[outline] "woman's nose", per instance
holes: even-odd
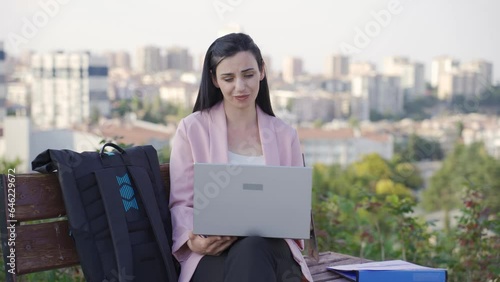
[[[236,79],[236,90],[239,91],[244,90],[245,88],[245,83],[243,79]]]

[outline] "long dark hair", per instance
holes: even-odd
[[[222,91],[214,85],[212,80],[211,75],[216,75],[216,67],[224,58],[232,56],[241,51],[250,51],[254,56],[257,62],[260,72],[264,71],[264,62],[260,50],[249,35],[241,33],[231,33],[215,40],[208,49],[204,59],[200,86],[197,98],[193,110],[193,112],[209,109],[223,99]],[[260,81],[259,91],[256,100],[256,104],[266,113],[270,115],[275,116],[272,109],[270,99],[267,75]]]

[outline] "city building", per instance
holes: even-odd
[[[384,74],[391,76],[396,76],[401,78],[400,86],[403,94],[404,101],[411,101],[419,98],[424,95],[426,90],[425,81],[424,64],[416,62],[412,62],[406,57],[393,56],[395,57],[388,57],[384,59]]]
[[[480,97],[480,96],[492,86],[493,67],[491,63],[482,60],[478,60],[462,64],[461,66],[441,75],[439,81],[437,94],[439,99],[444,100],[450,100],[457,96],[463,96],[466,98]]]
[[[384,58],[383,64],[383,68],[384,74],[391,75],[400,75],[403,71],[404,66],[405,66],[411,63],[410,62],[409,58],[400,56],[390,56],[392,57],[388,57]]]
[[[31,69],[33,77],[31,92],[31,117],[35,126],[45,128],[68,128],[82,124],[87,124],[95,115],[108,116],[110,112],[110,105],[107,93],[108,87],[108,69],[105,57],[95,56],[87,52],[76,52],[72,53],[56,52],[55,53],[37,54],[33,55]]]
[[[492,85],[493,81],[493,67],[492,63],[482,60],[478,60],[465,63],[460,68],[465,71],[473,72],[477,74],[477,79],[476,83],[478,86],[478,91],[481,92],[485,90]]]
[[[192,109],[194,105],[198,92],[198,88],[196,85],[178,81],[173,82],[165,83],[159,88],[159,95],[162,101],[170,103],[174,105],[180,106],[186,109]]]
[[[440,83],[441,77],[443,75],[451,73],[451,72],[459,69],[460,63],[459,61],[451,57],[447,56],[440,56],[433,59],[431,65],[431,86],[434,87],[438,87]]]
[[[132,69],[131,68],[131,60],[130,55],[128,52],[124,51],[112,51],[114,52],[109,52],[105,53],[105,55],[108,61],[107,61],[109,69],[116,68],[120,68],[128,70]]]
[[[375,74],[368,75],[360,75],[352,76],[352,81],[351,90],[353,99],[352,104],[352,112],[358,120],[367,120],[369,116],[369,112],[375,111],[381,114],[385,114],[396,115],[402,113],[403,109],[403,96],[400,85],[401,81],[400,77],[387,75]]]
[[[163,69],[170,70],[178,70],[188,72],[193,70],[193,59],[188,50],[189,49],[177,47],[171,47],[166,49],[163,61],[164,63]]]
[[[16,168],[16,173],[31,172],[31,161],[39,154],[48,149],[67,149],[77,151],[94,151],[99,149],[101,137],[89,133],[67,129],[37,129],[33,127],[29,117],[23,116],[8,116],[5,121],[3,141],[5,149],[3,155],[6,160],[12,161],[18,159],[22,162]]]
[[[7,97],[6,99],[9,105],[8,112],[13,111],[15,115],[30,116],[30,106],[31,88],[26,82],[18,81],[10,81],[7,86]]]
[[[327,130],[311,128],[298,128],[298,133],[304,155],[306,165],[311,166],[317,163],[321,163],[326,165],[337,164],[345,167],[352,163],[360,160],[365,154],[378,153],[382,158],[389,159],[393,158],[393,139],[391,135],[387,134],[363,133],[358,130],[347,128],[332,130]]]
[[[136,68],[139,73],[147,74],[151,74],[162,70],[162,57],[160,52],[160,48],[153,46],[144,46],[138,48],[136,54]]]
[[[376,72],[376,66],[374,63],[370,62],[351,62],[349,66],[349,74],[350,76],[357,75],[365,75],[370,74]]]
[[[411,101],[420,98],[424,96],[426,92],[425,71],[423,63],[411,63],[404,66],[400,75],[401,81],[401,87],[405,101]]]
[[[325,77],[328,78],[340,78],[345,77],[350,74],[349,73],[350,60],[349,57],[338,54],[334,54],[327,57],[325,65]]]
[[[295,57],[294,57],[289,56],[285,57],[283,62],[282,77],[283,81],[287,82],[288,83],[293,83],[296,81],[297,77],[303,74],[303,63],[302,59]]]
[[[6,101],[7,92],[6,77],[7,72],[6,74],[7,69],[6,62],[6,54],[4,50],[4,46],[2,41],[0,41],[0,124],[2,123],[7,113],[6,106],[7,108]]]

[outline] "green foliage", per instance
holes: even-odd
[[[22,163],[22,161],[18,158],[12,161],[4,158],[0,158],[0,174],[4,174],[13,173],[8,170],[10,169],[14,169]]]
[[[457,145],[456,149],[444,162],[442,171],[437,173],[434,180],[435,190],[439,192],[430,200],[442,209],[453,206],[461,209],[461,215],[458,219],[459,225],[439,230],[414,213],[417,203],[410,192],[408,183],[415,182],[410,178],[421,179],[418,170],[413,170],[410,163],[399,156],[388,162],[377,155],[369,155],[344,169],[336,165],[329,166],[318,164],[314,166],[313,183],[313,211],[320,251],[329,250],[375,260],[401,259],[428,266],[449,269],[449,282],[468,281],[499,281],[500,273],[500,217],[498,195],[500,172],[498,161],[489,157],[481,144],[469,146]],[[464,191],[465,198],[456,195],[457,191]],[[443,190],[438,189],[438,185],[445,186]],[[419,186],[417,180],[413,186]]]
[[[371,110],[369,114],[369,119],[374,122],[384,120],[399,120],[403,117],[400,115],[396,115],[388,113],[381,113],[377,111]]]
[[[425,139],[415,134],[411,134],[408,138],[407,142],[395,145],[395,152],[400,156],[410,162],[420,161],[427,160],[441,160],[444,158],[444,154],[440,144],[438,141]]]
[[[488,208],[483,206],[485,196],[479,191],[471,187],[467,187],[464,199],[464,205],[461,210],[463,215],[459,218],[459,224],[455,234],[453,234],[454,240],[458,243],[453,253],[459,259],[452,261],[451,265],[452,271],[452,281],[493,281],[500,277],[500,213],[495,214],[491,214]]]
[[[426,210],[431,211],[442,209],[449,211],[457,209],[461,206],[461,198],[463,195],[464,187],[477,186],[478,190],[485,194],[485,199],[484,204],[496,212],[500,211],[500,162],[489,156],[482,143],[476,143],[466,147],[462,144],[457,144],[452,153],[447,156],[443,163],[443,167],[433,175],[430,182],[430,186],[422,195],[422,205]]]
[[[455,95],[452,99],[450,105],[451,109],[455,112],[460,113],[483,113],[488,112],[494,114],[500,114],[500,86],[487,86],[485,90],[479,95]]]
[[[430,96],[425,96],[411,101],[405,102],[404,107],[405,118],[410,118],[414,120],[421,120],[426,119],[431,117],[431,112],[434,107],[439,104],[439,99],[434,96],[428,95]]]
[[[169,163],[170,160],[171,148],[170,146],[165,146],[158,152],[158,156],[160,164],[167,163]]]

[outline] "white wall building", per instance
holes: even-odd
[[[110,112],[110,105],[107,92],[108,88],[108,69],[105,57],[98,57],[86,52],[70,53],[59,53],[38,54],[32,55],[32,72],[33,76],[31,114],[35,126],[46,128],[67,128],[76,125],[88,123],[92,113],[98,111],[100,115],[108,116]]]
[[[7,94],[6,77],[6,54],[4,50],[4,46],[2,41],[0,41],[0,124],[2,123],[6,115],[6,98]]]
[[[297,77],[303,74],[303,63],[302,59],[288,56],[284,58],[283,64],[282,77],[283,81],[284,81],[288,83],[294,83]]]
[[[105,53],[105,55],[108,61],[108,66],[110,69],[115,68],[121,68],[126,70],[130,70],[131,68],[131,58],[129,53],[125,51],[112,51],[114,52],[109,52]]]
[[[304,128],[299,128],[298,132],[301,143],[306,165],[310,166],[316,163],[322,163],[327,165],[338,164],[344,167],[354,162],[359,160],[366,154],[376,153],[386,159],[391,159],[393,155],[393,139],[391,135],[369,134],[362,134],[355,130],[349,128],[334,130],[328,130]]]
[[[400,85],[400,78],[396,76],[391,76],[376,74],[372,74],[370,75],[358,75],[352,77],[352,81],[351,90],[353,98],[353,107],[352,112],[356,113],[358,120],[367,120],[369,116],[369,111],[375,111],[384,114],[400,114],[403,110],[403,97]]]
[[[465,71],[473,72],[477,74],[477,79],[476,83],[478,86],[478,91],[481,92],[485,90],[493,84],[493,67],[492,63],[482,60],[477,60],[475,61],[468,62],[462,65],[461,69]]]
[[[441,76],[452,72],[458,70],[458,69],[460,65],[459,61],[451,57],[447,56],[441,56],[434,58],[431,65],[431,83],[432,87],[439,87]]]
[[[349,64],[349,73],[351,76],[360,75],[365,75],[370,74],[376,72],[376,66],[374,63],[368,62],[354,62]]]
[[[471,98],[475,96],[479,96],[492,85],[493,68],[491,63],[482,60],[478,60],[463,64],[460,68],[456,68],[440,76],[438,86],[438,98],[442,100],[450,100],[454,97],[459,95],[464,96],[467,98]]]
[[[180,82],[169,82],[171,83],[166,83],[159,87],[159,93],[161,100],[169,103],[181,106],[185,108],[192,109],[194,105],[197,95],[198,87],[197,89],[196,85]]]
[[[400,56],[390,56],[392,57],[388,57],[384,58],[384,62],[383,67],[384,74],[391,75],[399,75],[403,72],[403,68],[407,65],[411,63],[410,62],[409,58]]]
[[[401,86],[405,100],[406,101],[411,101],[420,98],[424,96],[426,91],[425,72],[424,65],[421,63],[411,63],[404,66],[401,75]]]
[[[23,115],[29,115],[30,110],[30,106],[31,88],[27,83],[23,82],[15,81],[17,82],[10,82],[7,86],[7,96],[6,100],[7,100],[9,104],[11,109],[17,113]]]
[[[31,161],[40,153],[47,149],[67,149],[77,151],[94,151],[99,149],[99,144],[101,137],[88,133],[65,129],[36,130],[32,126],[29,117],[12,117],[8,116],[5,121],[4,132],[4,147],[5,151],[3,154],[7,160],[11,161],[19,158],[22,162],[16,169],[17,173],[31,171]]]
[[[140,73],[147,74],[151,74],[162,70],[162,59],[159,47],[153,46],[145,46],[137,49],[136,54],[136,68]]]
[[[425,93],[425,81],[424,64],[416,62],[410,62],[409,58],[403,57],[388,57],[384,59],[384,74],[392,76],[397,76],[401,78],[401,82],[400,86],[403,92],[403,96],[406,101],[411,101],[423,96]]]
[[[349,61],[350,61],[349,57],[338,54],[334,54],[327,57],[325,65],[325,77],[328,78],[341,78],[347,76],[349,73]]]

